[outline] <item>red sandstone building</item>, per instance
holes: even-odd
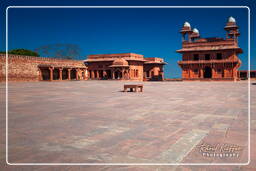
[[[95,55],[89,55],[87,60],[74,60],[62,59],[39,57],[30,56],[14,55],[8,54],[8,81],[50,81],[73,80],[104,79],[124,80],[149,81],[154,80],[159,81],[164,79],[163,66],[166,63],[160,58],[146,58],[142,55],[131,53],[125,53],[121,54]],[[6,58],[5,54],[0,54],[0,81],[5,81],[6,75]]]
[[[11,81],[54,81],[54,80],[58,81],[65,80],[87,80],[87,68],[81,60],[77,60],[59,59],[55,58],[37,57],[32,56],[14,55],[8,54],[8,80]],[[5,81],[6,75],[6,54],[0,54],[0,81]]]
[[[215,38],[200,38],[199,32],[195,27],[192,31],[190,24],[187,22],[185,22],[183,27],[180,32],[182,35],[182,49],[177,50],[177,52],[182,54],[182,61],[179,61],[178,64],[182,70],[182,80],[187,80],[238,80],[238,69],[240,66],[241,62],[238,57],[238,54],[242,53],[242,49],[238,45],[238,37],[240,34],[238,30],[235,19],[233,17],[229,17],[227,24],[224,28],[226,31],[226,39],[214,37]]]
[[[238,75],[240,80],[248,80],[250,78],[252,80],[256,80],[256,70],[251,70],[250,72],[247,70],[240,70],[239,72],[238,70]]]
[[[101,79],[121,80],[154,81],[162,81],[164,78],[163,65],[167,64],[165,63],[162,58],[158,58],[154,57],[150,58],[146,58],[142,55],[133,53],[122,53],[118,54],[107,54],[93,55],[89,55],[88,58],[84,61],[88,69],[88,79],[98,79],[103,80]]]

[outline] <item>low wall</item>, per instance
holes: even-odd
[[[38,65],[42,64],[51,65],[67,66],[74,67],[83,67],[85,66],[82,60],[77,60],[59,59],[55,58],[37,57],[32,56],[14,55],[9,54],[8,57],[8,81],[38,81],[39,79],[39,72]],[[6,75],[6,55],[4,54],[0,54],[0,81],[5,81]]]

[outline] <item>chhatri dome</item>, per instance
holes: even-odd
[[[199,30],[196,28],[194,28],[193,31],[194,33],[198,33],[199,35]]]
[[[118,58],[114,60],[112,64],[112,66],[128,66],[128,62],[124,59],[122,58]]]
[[[191,27],[189,22],[186,21],[183,26],[186,27]]]
[[[236,22],[235,17],[234,19],[231,15],[228,19],[228,23],[229,22],[235,23]]]

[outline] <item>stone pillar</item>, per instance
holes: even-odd
[[[159,72],[155,66],[153,69],[153,72],[154,76],[158,76],[159,74]]]
[[[89,77],[89,73],[86,67],[85,72],[85,78],[87,79]]]
[[[122,68],[121,75],[121,79],[124,79],[124,70]]]
[[[106,78],[107,76],[107,74],[105,70],[103,70],[103,78]]]
[[[71,69],[69,67],[68,72],[68,80],[71,80]]]
[[[96,78],[99,79],[99,72],[100,71],[96,70]]]
[[[39,81],[42,81],[43,80],[42,76],[42,72],[40,68],[38,69],[39,71]]]
[[[94,70],[92,70],[90,71],[91,75],[91,77],[90,75],[91,79],[94,79]]]
[[[200,68],[200,78],[203,78],[203,70],[204,69]]]
[[[60,68],[59,69],[59,80],[62,80],[62,70],[64,69]]]
[[[51,67],[49,68],[50,72],[50,81],[54,80],[53,79],[53,69],[55,69]]]
[[[127,72],[128,76],[128,79],[132,78],[130,76],[130,70],[129,68]]]
[[[114,70],[110,71],[112,72],[112,79],[115,79]]]
[[[79,74],[78,76],[79,69],[76,69],[76,80],[79,80]]]
[[[235,78],[236,76],[236,69],[237,68],[233,67],[232,72],[232,77]],[[247,77],[249,78],[249,74]],[[249,73],[249,72],[248,71],[248,73]]]
[[[216,78],[217,77],[218,78],[219,77],[217,72],[216,71],[213,67],[211,67],[212,77],[212,78]]]
[[[162,81],[164,80],[164,72],[162,71],[158,72],[160,73]]]
[[[85,81],[87,78],[87,69],[85,69],[83,71],[84,75],[83,76]]]

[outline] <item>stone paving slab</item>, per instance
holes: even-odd
[[[85,162],[94,163],[117,162],[134,163],[199,162],[246,162],[248,149],[247,143],[248,116],[248,87],[246,81],[236,82],[144,82],[144,93],[125,93],[121,92],[124,82],[112,81],[73,81],[69,82],[55,82],[9,83],[9,116],[8,120],[9,126],[9,163],[26,163],[33,162],[40,163]],[[226,158],[206,157],[201,154],[198,147],[201,143],[213,144],[235,144],[242,148],[239,158]],[[141,166],[137,167],[133,166],[116,167],[106,166],[96,167],[86,167],[87,169],[112,170],[111,168],[118,170],[181,170],[194,168],[189,166],[170,167],[164,166]],[[252,126],[256,121],[255,113],[256,105],[255,100],[252,103]],[[1,132],[4,128],[5,119],[1,116]],[[3,98],[5,86],[1,83],[0,89]],[[233,167],[240,169],[256,168],[250,165],[245,167]],[[4,106],[5,102],[2,98],[0,106]],[[78,166],[67,168],[76,170]],[[252,85],[252,91],[255,91],[256,87]],[[252,127],[252,131],[256,132],[256,127]],[[1,139],[1,145],[6,144]],[[256,98],[252,93],[252,100]],[[5,154],[3,149],[0,154]],[[252,157],[256,158],[253,152]]]

